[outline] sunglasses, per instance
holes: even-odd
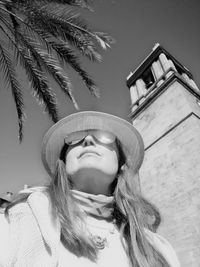
[[[72,146],[83,142],[86,137],[90,135],[91,136],[98,142],[102,144],[108,145],[114,143],[116,140],[116,136],[113,134],[107,131],[100,130],[96,129],[92,129],[90,130],[85,130],[81,131],[73,132],[66,136],[64,140],[65,140],[65,144]]]

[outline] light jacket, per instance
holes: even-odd
[[[3,213],[0,216],[0,267],[64,267],[59,262],[61,250],[63,252],[63,247],[60,240],[60,225],[58,219],[52,217],[51,206],[48,196],[42,192],[34,192],[28,197],[27,201],[16,205],[9,210],[8,220]],[[149,241],[165,258],[169,263],[171,267],[180,267],[176,254],[170,244],[163,237],[148,230],[146,230],[146,234]],[[68,253],[73,261],[78,263],[76,265],[66,262],[66,267],[93,266],[100,266],[107,267],[107,265],[100,262],[89,264],[89,260],[82,257],[82,259],[77,258],[73,253]],[[108,249],[107,255],[109,255],[109,247]],[[110,262],[108,262],[108,266],[110,266]]]

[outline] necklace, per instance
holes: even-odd
[[[105,226],[96,225],[89,223],[87,223],[89,230],[90,228],[90,233],[89,233],[91,238],[95,245],[97,249],[101,250],[108,246],[108,239],[107,239],[110,234],[114,234],[116,229],[114,225],[115,224],[115,220],[113,223],[107,223],[109,224]],[[93,232],[98,232],[98,234],[97,234]],[[110,227],[105,227],[108,226]]]
[[[108,242],[106,237],[101,237],[97,235],[92,235],[91,233],[91,238],[94,243],[96,248],[100,250],[104,249],[107,245],[108,247]]]

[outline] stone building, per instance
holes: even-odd
[[[13,193],[11,192],[7,192],[6,194],[0,197],[0,210],[5,208],[12,200],[13,196]]]
[[[29,186],[25,184],[23,187],[23,189],[19,191],[20,192],[14,194],[11,192],[7,192],[7,193],[2,195],[1,197],[0,195],[0,210],[3,209],[5,209],[16,197],[18,193],[22,192],[27,189],[29,188]]]
[[[132,103],[130,116],[133,124],[141,133],[144,139],[146,153],[143,165],[140,172],[140,185],[143,195],[158,207],[161,213],[162,221],[158,231],[169,240],[175,249],[181,262],[181,266],[200,267],[200,92],[193,79],[192,74],[169,53],[161,46],[158,43],[138,68],[127,77],[127,85],[130,89],[131,101]]]

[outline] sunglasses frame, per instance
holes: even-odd
[[[114,143],[116,141],[117,137],[112,133],[111,132],[98,129],[87,129],[89,130],[85,130],[73,132],[71,133],[67,136],[64,139],[65,144],[69,146],[78,145],[76,144],[82,143],[85,138],[90,135],[91,136],[98,142],[105,145],[109,145]],[[66,140],[71,136],[73,136],[73,135],[78,137],[79,132],[81,138],[76,138],[78,139],[73,140],[73,137],[70,142]],[[105,137],[108,139],[104,141],[102,140],[105,140],[101,137]],[[82,135],[80,134],[83,133]]]

